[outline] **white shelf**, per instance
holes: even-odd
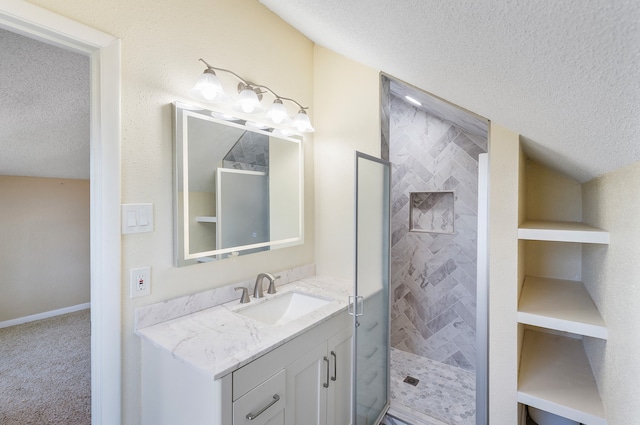
[[[586,425],[606,425],[605,413],[590,366],[583,348],[582,340],[527,330],[524,336],[518,384],[518,402],[541,409],[554,414],[580,422]]]
[[[586,243],[605,244],[609,244],[609,233],[601,229],[589,226],[581,223],[565,222],[527,221],[519,225],[518,234],[518,238],[528,240],[567,242]]]
[[[583,335],[607,340],[607,328],[589,294],[581,282],[526,276],[524,283],[518,309],[518,322],[525,324]]]
[[[216,223],[217,221],[217,217],[213,216],[197,216],[196,219],[197,222],[208,223]]]

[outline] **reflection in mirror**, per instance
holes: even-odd
[[[303,152],[301,139],[276,134],[269,129],[263,130],[245,125],[244,120],[228,121],[217,118],[217,113],[176,102],[174,106],[174,200],[176,265],[181,266],[205,262],[299,244],[303,243]]]

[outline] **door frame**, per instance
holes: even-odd
[[[120,117],[121,111],[120,40],[110,35],[21,0],[4,0],[0,5],[0,27],[31,38],[89,56],[91,64],[90,159],[90,186],[91,340],[91,373],[92,425],[121,423],[121,289],[120,192],[120,148],[121,140]]]
[[[386,292],[383,296],[387,299],[387,310],[383,312],[386,319],[386,379],[386,397],[385,404],[377,418],[373,421],[371,425],[379,425],[390,408],[391,393],[390,378],[391,365],[390,360],[390,327],[391,323],[390,310],[391,258],[390,254],[391,234],[391,219],[390,215],[391,209],[390,201],[391,187],[391,163],[387,160],[376,157],[356,150],[354,160],[354,270],[354,277],[353,296],[349,297],[348,313],[353,316],[352,327],[353,334],[352,339],[352,352],[351,415],[352,425],[356,425],[358,421],[357,413],[358,391],[358,331],[360,324],[357,317],[364,315],[364,297],[360,295],[359,286],[359,218],[360,205],[359,199],[360,167],[359,159],[369,161],[387,168],[388,178],[385,189],[388,197],[386,224],[387,230],[386,238],[388,242],[387,253],[383,267],[383,280],[386,280],[387,286]],[[358,307],[362,299],[362,310]]]

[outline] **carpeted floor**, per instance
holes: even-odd
[[[52,424],[91,425],[90,318],[90,309],[7,328],[0,329],[0,425],[43,425]]]

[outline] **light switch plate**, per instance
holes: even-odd
[[[121,204],[122,210],[121,224],[122,234],[149,232],[153,231],[153,204],[149,203],[145,203],[143,204]]]

